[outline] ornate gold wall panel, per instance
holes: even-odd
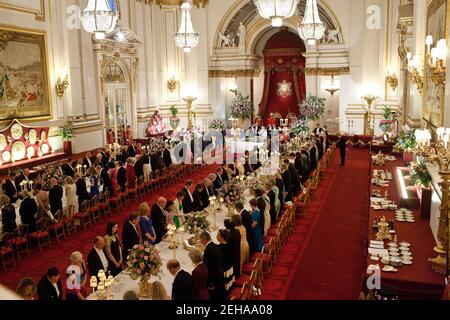
[[[212,78],[241,78],[245,77],[250,78],[259,77],[260,72],[259,68],[254,70],[210,70],[209,73],[209,77]]]
[[[183,0],[135,0],[138,2],[148,4],[152,4],[154,3],[161,6],[169,6],[173,5],[176,6],[180,6],[183,2]],[[204,8],[209,2],[209,0],[193,0],[193,5]]]
[[[307,75],[311,75],[315,76],[318,75],[322,76],[341,75],[347,75],[351,72],[349,67],[339,67],[337,68],[306,68],[305,70],[305,74]]]
[[[45,22],[46,18],[45,13],[45,6],[44,1],[46,0],[39,0],[39,9],[22,6],[21,5],[8,3],[4,1],[0,1],[0,8],[8,10],[11,10],[34,15],[36,20],[39,21]]]

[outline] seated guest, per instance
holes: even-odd
[[[139,295],[134,290],[130,290],[126,292],[125,292],[123,296],[123,300],[126,301],[135,301],[139,300]]]
[[[234,271],[233,266],[234,261],[233,256],[232,247],[228,244],[230,234],[228,230],[222,229],[217,232],[217,240],[222,253],[222,262],[224,274],[225,284],[225,291],[228,292],[230,288],[231,288],[235,281]]]
[[[140,222],[140,217],[138,213],[131,213],[128,219],[125,223],[123,227],[122,233],[123,255],[126,259],[133,247],[141,242],[141,237],[138,230],[138,226]]]
[[[185,220],[184,216],[183,201],[185,197],[185,193],[183,191],[179,191],[176,198],[174,201],[174,205],[175,215],[174,214],[173,220],[177,228],[184,224]]]
[[[33,300],[35,299],[36,291],[36,284],[34,280],[31,278],[28,277],[21,279],[16,289],[16,292],[22,299],[27,300]]]
[[[168,295],[164,286],[160,281],[156,281],[152,283],[151,284],[150,291],[150,295],[152,298],[152,300],[158,301],[171,300],[171,299]]]
[[[1,199],[1,203],[2,209],[1,207],[2,219],[2,228],[1,232],[4,233],[11,233],[17,228],[16,219],[16,214],[15,207],[10,203],[10,199],[8,196],[4,195],[0,198]]]
[[[193,285],[194,297],[195,300],[209,300],[208,283],[208,270],[206,266],[203,262],[203,255],[201,251],[197,249],[193,249],[188,254],[194,266],[194,270],[192,272]]]
[[[62,200],[64,193],[63,187],[59,185],[57,180],[54,178],[50,178],[50,183],[52,187],[49,192],[49,196],[50,208],[51,212],[54,216],[58,211],[63,211],[63,207]]]
[[[242,271],[242,267],[244,263],[248,261],[250,256],[249,254],[250,250],[249,249],[249,245],[247,239],[247,234],[246,229],[242,224],[242,219],[241,215],[233,215],[231,220],[234,224],[235,225],[235,229],[240,233],[240,265],[238,269],[237,270],[234,266],[235,276],[238,277]],[[238,273],[238,275],[236,271],[240,272]]]
[[[215,301],[221,301],[225,300],[225,284],[222,252],[219,246],[212,241],[211,236],[208,232],[205,231],[200,234],[200,241],[204,248],[205,248],[204,252],[203,261],[207,267],[208,271],[208,288],[210,295],[210,300]]]
[[[250,204],[252,211],[251,216],[253,221],[252,225],[254,237],[255,238],[254,247],[254,252],[261,252],[261,251],[263,247],[263,232],[261,228],[260,222],[261,218],[261,214],[258,208],[257,200],[253,198],[250,202]]]
[[[62,284],[60,280],[59,270],[55,267],[48,268],[47,274],[42,277],[37,286],[38,300],[41,301],[61,301],[63,295]]]
[[[255,245],[256,247],[253,228],[253,220],[250,213],[246,210],[244,209],[244,205],[240,202],[235,205],[236,211],[239,212],[240,217],[241,215],[242,224],[246,230],[246,234],[247,240],[249,247],[249,255],[252,256],[255,251],[254,252]]]
[[[178,260],[172,259],[167,262],[167,270],[175,277],[174,281],[172,285],[172,299],[175,301],[190,301],[194,299],[193,286],[193,280],[191,275],[182,269]]]
[[[75,173],[75,170],[72,165],[72,158],[68,158],[67,163],[63,165],[63,171],[65,176],[69,176],[73,178]]]
[[[112,196],[113,196],[115,191],[113,188],[111,180],[107,168],[103,167],[102,171],[101,169],[100,177],[103,184],[103,191],[109,191],[111,195]]]
[[[156,236],[156,239],[155,244],[156,244],[160,243],[167,232],[167,227],[166,216],[164,208],[167,202],[167,201],[164,197],[160,197],[157,202],[152,208],[151,213],[151,218],[153,222],[153,225]]]
[[[87,273],[86,267],[81,252],[77,251],[72,253],[70,258],[71,264],[67,269],[66,296],[66,300],[87,300],[83,294],[85,287],[87,279],[86,273]]]
[[[96,195],[100,195],[99,186],[99,174],[101,171],[101,166],[97,165],[99,166],[94,167],[90,167],[88,170],[88,176],[90,176],[90,196],[93,197]]]
[[[121,191],[124,192],[126,191],[127,178],[127,174],[126,170],[124,166],[124,163],[120,161],[119,163],[119,167],[117,171],[117,182],[120,187]]]
[[[202,184],[197,184],[195,188],[195,190],[192,196],[193,196],[192,211],[194,212],[198,212],[202,211],[204,207],[203,200],[204,185]]]
[[[15,178],[15,174],[16,173],[10,172],[7,179],[3,182],[2,187],[2,188],[4,195],[8,196],[13,204],[14,203],[15,203],[18,198],[20,190],[20,185],[16,187],[14,179]]]
[[[118,224],[115,222],[109,222],[106,229],[105,244],[105,250],[108,261],[109,268],[113,277],[114,277],[122,272],[123,259],[122,254],[122,249],[119,238],[118,233]]]
[[[222,167],[219,167],[216,171],[216,178],[214,182],[214,189],[217,190],[221,188],[223,186],[224,182],[223,177],[224,171]]]
[[[221,174],[221,178],[223,182],[223,183],[227,182],[232,179],[233,175],[233,170],[229,169],[227,168],[229,167],[222,167]],[[228,170],[230,171],[227,171]]]
[[[89,191],[88,193],[86,182],[77,172],[74,176],[75,183],[76,187],[76,193],[78,197],[78,203],[80,208],[84,201],[89,200],[90,200]]]
[[[128,183],[128,188],[129,190],[133,190],[136,189],[136,176],[131,157],[127,159],[126,174],[126,180]]]
[[[230,248],[232,254],[234,274],[236,278],[240,276],[240,269],[241,261],[240,263],[241,249],[241,236],[240,231],[236,230],[235,225],[233,221],[229,219],[225,219],[224,222],[225,227],[229,232],[229,236],[226,241]]]
[[[150,210],[149,206],[147,202],[142,202],[139,207],[140,221],[140,226],[142,234],[141,236],[143,240],[143,242],[147,242],[151,244],[154,244],[156,240],[156,236],[152,220],[150,217]]]
[[[109,264],[104,251],[105,244],[105,240],[102,236],[97,236],[94,240],[94,245],[87,258],[89,272],[91,276],[97,276],[100,270],[106,271],[110,271]]]
[[[193,212],[193,203],[194,199],[190,189],[192,185],[192,180],[188,180],[182,190],[182,191],[185,195],[182,202],[184,215],[185,214],[188,214],[192,212]]]
[[[22,199],[23,199],[20,205],[19,213],[20,215],[22,224],[24,224],[28,225],[28,232],[31,233],[36,231],[36,216],[38,211],[38,207],[36,201],[31,197],[29,192],[27,191],[22,191]]]

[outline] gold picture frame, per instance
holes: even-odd
[[[23,28],[18,28],[11,26],[0,24],[0,124],[8,123],[14,119],[29,121],[47,120],[52,118],[52,112],[50,83],[47,60],[47,38],[46,31]]]
[[[431,79],[430,74],[431,72],[428,64],[426,60],[424,60],[424,83],[423,106],[423,121],[429,124],[431,128],[435,128],[443,126],[445,102],[445,87],[436,85]],[[450,10],[450,5],[448,4],[448,0],[433,0],[428,4],[427,14],[426,35],[432,35],[434,43],[432,46],[433,48],[440,39],[445,38],[448,40],[448,33]]]

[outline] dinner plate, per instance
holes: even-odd
[[[401,219],[397,218],[395,220],[399,222],[405,222],[405,219]]]
[[[411,223],[415,223],[415,220],[409,219],[407,219],[406,222]]]
[[[391,261],[393,257],[399,257],[400,255],[400,253],[396,252],[391,252],[389,253]]]
[[[401,243],[400,241],[400,245],[404,247],[410,247],[410,243],[402,241]]]
[[[413,262],[410,260],[408,260],[402,259],[402,264],[405,265],[412,265]]]
[[[387,245],[390,247],[398,247],[398,244],[395,242],[389,242]]]
[[[401,251],[401,255],[404,256],[408,257],[413,255],[412,254],[411,252]]]
[[[400,251],[410,251],[410,247],[402,246],[399,247]]]

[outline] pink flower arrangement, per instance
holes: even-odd
[[[128,257],[127,269],[134,275],[147,277],[152,276],[157,276],[161,273],[162,269],[162,261],[160,257],[159,251],[153,246],[147,242],[134,246]]]

